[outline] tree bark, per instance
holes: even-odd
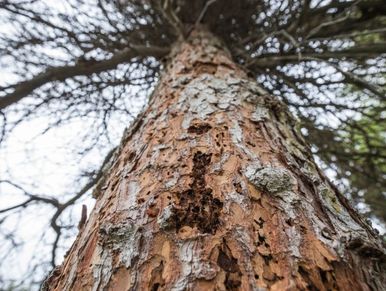
[[[45,283],[47,290],[333,290],[385,290],[384,251],[377,234],[353,209],[345,198],[329,182],[314,163],[310,149],[296,128],[296,121],[278,99],[265,93],[232,59],[218,39],[203,30],[193,31],[187,40],[176,45],[147,109],[126,134],[98,193],[96,206],[62,264]]]

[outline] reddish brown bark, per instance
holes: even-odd
[[[382,266],[385,256],[377,235],[352,209],[344,198],[333,188],[314,163],[309,149],[296,128],[296,122],[278,99],[264,93],[231,58],[214,37],[204,32],[195,31],[189,39],[177,46],[147,109],[125,136],[98,196],[96,206],[71,249],[59,271],[45,283],[49,290],[329,290],[382,290],[386,285]]]

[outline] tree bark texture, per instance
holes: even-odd
[[[310,149],[296,128],[296,121],[278,99],[265,93],[245,71],[234,63],[229,54],[215,37],[204,31],[194,31],[187,40],[177,45],[145,112],[125,135],[105,179],[98,189],[96,206],[62,264],[45,283],[47,290],[385,290],[384,251],[376,233],[353,209],[348,202],[328,181],[313,162]]]

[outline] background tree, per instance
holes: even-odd
[[[45,117],[39,126],[43,134],[72,124],[77,128],[76,139],[72,144],[75,159],[84,160],[88,157],[112,156],[111,148],[117,144],[117,134],[138,112],[142,104],[146,103],[146,92],[153,87],[173,43],[188,33],[198,24],[205,24],[212,32],[223,40],[236,62],[243,66],[268,92],[280,97],[300,120],[305,137],[326,167],[333,170],[345,194],[355,203],[365,202],[365,212],[381,220],[385,220],[384,201],[385,137],[383,131],[385,102],[385,58],[386,6],[383,1],[193,1],[114,1],[94,0],[82,1],[70,0],[54,5],[48,1],[5,1],[0,4],[2,24],[0,44],[2,68],[7,77],[1,84],[0,103],[2,123],[1,140],[4,148],[10,145],[9,140],[17,128]],[[85,163],[75,172],[73,186],[55,195],[44,191],[29,181],[20,181],[9,172],[2,173],[1,181],[4,194],[21,194],[18,201],[0,210],[4,244],[2,250],[3,262],[20,244],[18,218],[27,217],[28,209],[45,208],[53,235],[48,232],[45,236],[52,247],[49,263],[45,259],[35,261],[29,270],[47,270],[59,262],[58,252],[64,245],[65,237],[74,237],[78,214],[69,213],[70,209],[85,197],[99,180],[109,158],[97,158],[92,163]],[[39,283],[41,271],[36,277],[30,277],[33,283]]]

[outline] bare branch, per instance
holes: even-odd
[[[90,60],[79,60],[74,66],[54,67],[48,68],[45,72],[41,73],[29,80],[13,85],[14,91],[0,98],[0,109],[3,109],[12,104],[16,103],[36,89],[49,82],[56,81],[64,81],[65,79],[81,75],[87,76],[111,69],[115,68],[119,64],[127,62],[134,58],[141,58],[153,56],[154,57],[161,57],[165,55],[169,52],[169,48],[150,47],[144,46],[132,45],[131,47],[116,53],[109,59],[100,61]]]

